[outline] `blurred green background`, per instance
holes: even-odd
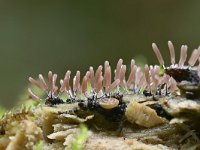
[[[1,72],[0,85],[0,104],[7,107],[13,106],[19,98],[19,96],[25,89],[28,82],[28,77],[31,76],[36,78],[39,73],[47,74],[49,69],[59,74],[60,79],[68,69],[72,70],[74,75],[76,70],[86,71],[90,65],[96,67],[101,64],[106,60],[109,60],[113,68],[119,58],[123,58],[125,63],[129,65],[131,58],[148,63],[156,64],[157,61],[151,50],[151,43],[156,42],[164,55],[164,58],[168,59],[167,41],[172,40],[177,50],[181,44],[187,44],[191,54],[191,50],[199,46],[200,42],[200,0],[185,1],[171,0],[154,0],[150,1],[144,0],[117,1],[113,0],[109,1],[53,1],[49,1],[5,0],[0,0],[0,68]]]

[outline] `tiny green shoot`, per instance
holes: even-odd
[[[80,132],[75,139],[75,140],[72,144],[72,150],[82,150],[83,149],[83,145],[86,141],[89,135],[87,127],[83,124],[81,124],[80,127]]]

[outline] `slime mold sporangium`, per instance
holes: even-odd
[[[114,70],[114,75],[112,75],[112,68],[107,60],[95,70],[91,65],[88,70],[81,79],[81,72],[77,71],[75,76],[71,80],[71,72],[69,69],[60,81],[60,85],[57,84],[57,75],[51,71],[48,72],[48,83],[43,75],[39,74],[37,81],[29,76],[29,81],[47,97],[44,99],[38,94],[34,93],[34,89],[28,88],[29,98],[42,103],[33,109],[29,110],[34,117],[32,120],[33,124],[40,128],[43,135],[43,149],[73,149],[73,143],[77,143],[77,137],[82,134],[79,125],[82,124],[86,125],[88,129],[86,139],[83,140],[82,147],[86,149],[176,149],[199,148],[199,140],[200,132],[199,128],[200,122],[200,64],[196,65],[200,55],[200,48],[194,50],[191,55],[188,61],[188,65],[184,65],[187,58],[187,45],[181,46],[179,62],[176,63],[174,46],[170,40],[168,44],[171,60],[171,65],[167,67],[158,48],[154,42],[152,46],[160,65],[147,65],[143,68],[138,67],[132,58],[130,65],[130,72],[127,71],[127,66],[123,64],[123,60],[120,58]],[[5,130],[7,125],[1,123],[2,135],[13,136],[15,132],[9,135]],[[7,139],[8,146],[12,140]],[[4,116],[4,121],[8,118]]]

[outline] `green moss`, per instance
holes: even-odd
[[[42,140],[38,142],[33,148],[33,150],[43,150],[43,141]]]
[[[89,136],[87,127],[85,125],[81,124],[80,127],[80,132],[78,136],[76,138],[72,145],[72,150],[82,150],[83,149],[83,145],[86,141],[88,137]]]
[[[163,66],[160,66],[159,75],[159,76],[163,76],[165,72],[165,70]]]

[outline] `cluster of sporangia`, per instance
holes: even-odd
[[[131,92],[137,94],[142,92],[147,95],[149,94],[153,95],[154,94],[162,95],[168,94],[177,90],[177,81],[172,75],[165,73],[162,75],[159,74],[161,67],[157,65],[153,66],[145,65],[143,73],[141,70],[141,68],[136,65],[133,59],[131,61],[131,70],[127,80],[126,77],[126,73],[127,67],[123,64],[123,60],[119,58],[116,68],[114,72],[114,79],[112,82],[111,68],[108,61],[105,61],[104,66],[99,66],[95,72],[91,66],[81,81],[80,71],[77,72],[73,79],[73,86],[70,85],[70,79],[71,71],[67,71],[64,77],[64,79],[60,80],[60,87],[56,86],[57,75],[49,71],[48,76],[48,84],[44,79],[43,75],[39,74],[39,80],[36,80],[30,77],[29,81],[36,86],[42,91],[47,93],[49,97],[54,98],[58,97],[62,93],[66,93],[70,99],[76,99],[85,98],[93,96],[98,97],[102,97],[111,95],[113,93],[126,92],[130,93]],[[198,75],[200,74],[200,65],[194,66],[199,58],[200,54],[200,47],[192,52],[191,56],[188,61],[188,66],[183,65],[186,61],[187,55],[187,46],[182,44],[180,52],[180,58],[178,63],[175,62],[175,53],[174,46],[170,40],[168,43],[171,59],[171,66],[166,68],[164,65],[164,61],[160,52],[158,48],[155,43],[152,44],[152,48],[156,55],[161,66],[166,70],[171,68],[174,69],[195,69]],[[29,87],[28,92],[32,99],[38,100],[40,99]]]

